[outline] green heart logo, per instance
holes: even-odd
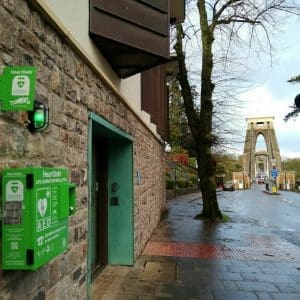
[[[19,80],[17,83],[17,85],[20,87],[18,88],[22,88],[24,86],[25,82],[23,80]]]
[[[11,189],[13,193],[16,193],[18,190],[18,186],[12,186]]]

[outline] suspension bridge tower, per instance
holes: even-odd
[[[270,177],[270,173],[273,166],[275,166],[281,172],[281,158],[274,127],[273,124],[274,117],[254,117],[252,118],[247,118],[247,128],[244,149],[243,160],[243,164],[244,170],[253,180],[259,174],[263,174]],[[258,139],[265,141],[265,148],[258,148]]]

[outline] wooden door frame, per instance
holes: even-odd
[[[107,189],[108,179],[108,140],[95,134],[93,136],[92,153],[95,154],[97,153],[96,148],[97,150],[102,149],[102,151],[98,151],[99,155],[95,155],[91,160],[97,165],[92,170],[94,178],[92,180],[98,181],[98,191],[92,192],[92,196],[100,200],[93,203],[94,210],[93,213],[97,214],[96,219],[94,225],[96,226],[95,230],[99,235],[97,238],[96,243],[93,244],[96,250],[96,254],[98,265],[92,265],[92,280],[100,273],[104,266],[106,266],[108,262],[108,193]],[[101,171],[99,166],[101,165]],[[95,185],[94,189],[97,187]]]

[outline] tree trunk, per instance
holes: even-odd
[[[185,57],[182,46],[183,32],[181,25],[177,25],[177,41],[175,47],[174,46],[177,56],[179,69],[178,78],[181,86],[184,102],[185,110],[191,130],[196,149],[198,166],[198,174],[200,181],[200,186],[202,194],[203,206],[202,216],[213,221],[222,217],[218,204],[216,194],[215,174],[216,164],[211,152],[212,138],[212,114],[213,110],[212,99],[213,85],[211,81],[212,63],[212,52],[211,54],[212,42],[208,46],[206,50],[209,55],[201,62],[208,63],[211,65],[202,68],[201,99],[201,108],[200,115],[195,111],[193,99],[192,90],[189,84],[185,61]]]
[[[199,165],[198,173],[200,180],[200,185],[202,193],[203,203],[203,207],[202,216],[214,220],[218,218],[223,218],[217,202],[215,177],[216,171],[216,163],[211,151],[212,145],[212,127],[213,107],[212,94],[213,96],[214,85],[212,82],[213,56],[212,51],[212,47],[214,39],[212,27],[208,25],[207,12],[206,14],[205,1],[201,0],[197,2],[199,12],[201,32],[202,50],[202,60],[201,83],[201,106],[199,124],[198,128],[199,134],[198,157],[198,167]]]

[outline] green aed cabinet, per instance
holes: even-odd
[[[67,249],[68,245],[68,217],[75,212],[75,205],[76,201],[75,192],[75,184],[68,182],[68,170],[63,168],[33,168],[32,167],[19,169],[4,169],[2,173],[2,269],[7,270],[35,270],[48,262],[56,256]]]

